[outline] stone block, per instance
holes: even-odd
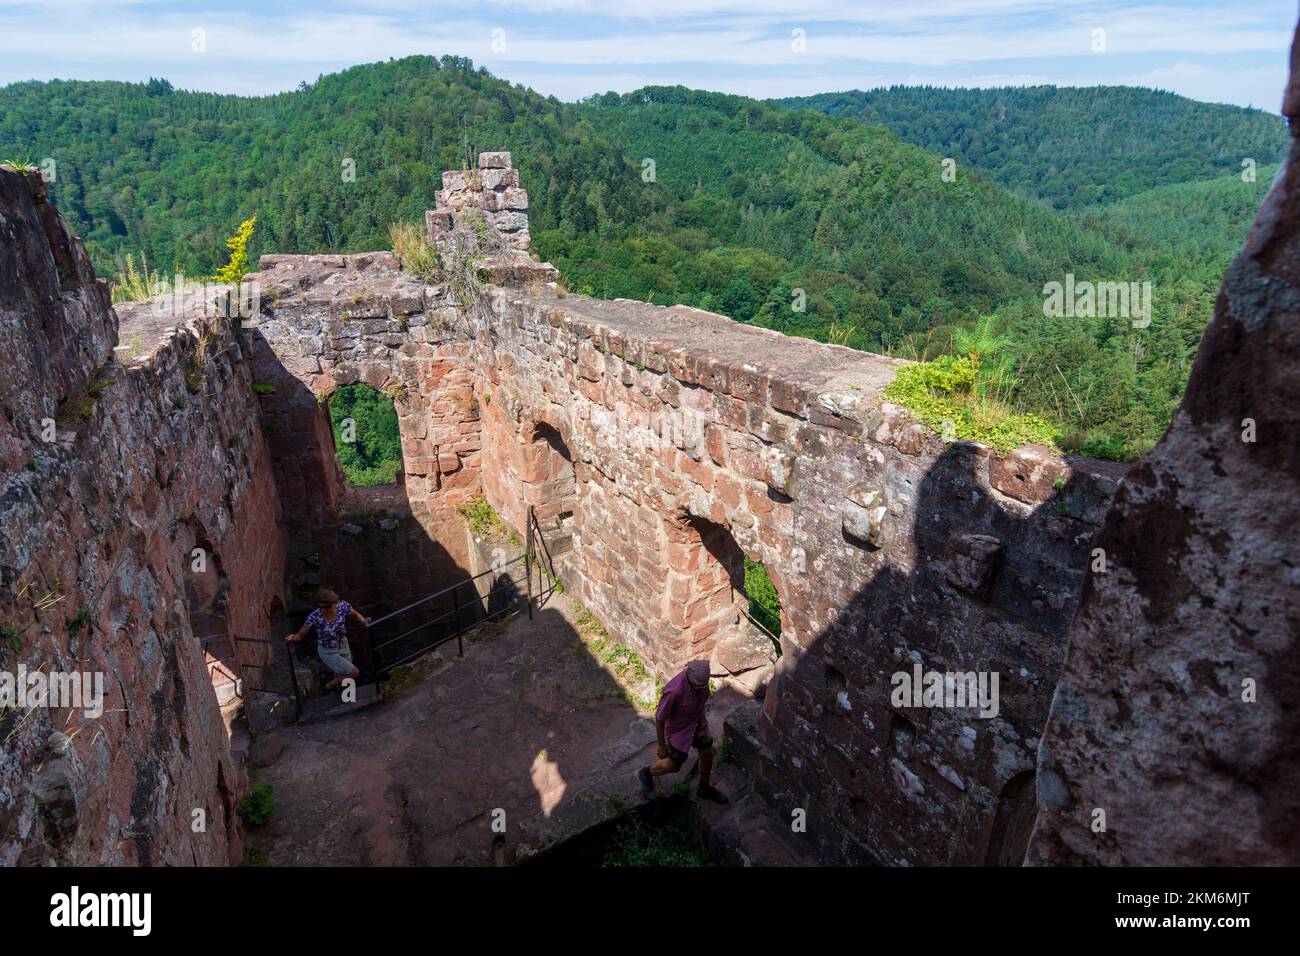
[[[841,525],[844,534],[858,544],[878,548],[882,547],[884,536],[884,522],[887,510],[883,491],[877,486],[869,484],[859,484],[848,489],[841,505]]]
[[[959,533],[949,539],[944,560],[944,577],[950,584],[982,601],[987,600],[991,592],[1003,551],[1003,543],[998,539],[988,535],[973,533]]]
[[[507,151],[494,151],[490,152],[480,152],[478,164],[480,170],[495,169],[507,169],[512,166],[511,159],[511,153]]]
[[[1027,445],[1000,456],[995,455],[989,459],[989,483],[994,489],[1015,499],[1030,504],[1037,505],[1052,499],[1056,493],[1056,480],[1060,478],[1069,479],[1070,468],[1043,446]]]

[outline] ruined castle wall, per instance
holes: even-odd
[[[219,864],[238,861],[243,843],[235,806],[243,786],[205,663],[205,649],[189,620],[192,594],[206,595],[208,619],[235,635],[265,638],[282,579],[284,542],[276,527],[276,496],[250,386],[251,378],[227,323],[168,334],[174,323],[144,310],[122,317],[121,335],[104,283],[96,280],[83,251],[47,200],[39,177],[0,171],[0,351],[0,410],[4,472],[0,503],[0,657],[7,672],[42,669],[45,673],[98,672],[105,676],[104,714],[87,718],[81,708],[19,707],[0,716],[0,863]],[[204,810],[206,831],[193,832],[194,810]],[[194,547],[203,548],[203,571],[195,570]]]
[[[468,341],[450,325],[441,291],[397,270],[397,260],[388,252],[345,256],[264,256],[259,271],[246,279],[260,288],[260,311],[253,323],[255,377],[263,392],[261,406],[291,544],[289,575],[291,606],[307,608],[319,583],[329,583],[373,616],[452,583],[468,565],[467,539],[456,507],[479,493],[479,415],[474,399]],[[349,489],[338,466],[326,402],[337,387],[359,382],[390,396],[398,414],[403,456],[402,474],[397,488]]]
[[[998,842],[1026,837],[1033,813],[1032,786],[1024,797],[1092,537],[1115,485],[1115,469],[1067,463],[1031,449],[1005,456],[966,442],[945,445],[879,396],[897,366],[891,359],[781,336],[692,309],[587,300],[536,288],[499,290],[476,340],[486,495],[505,520],[522,530],[526,507],[551,503],[557,486],[557,458],[538,431],[558,431],[574,467],[570,566],[579,599],[663,676],[695,657],[717,658],[739,622],[716,539],[728,539],[768,569],[782,603],[782,657],[760,713],[738,730],[761,789],[785,815],[801,807],[823,858],[842,862],[979,863],[1017,853]],[[965,710],[891,707],[891,675],[920,663],[928,670],[998,672],[1001,711],[991,720]]]

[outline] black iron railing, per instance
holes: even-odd
[[[464,634],[483,623],[501,620],[523,609],[532,617],[536,599],[541,602],[554,591],[556,579],[553,563],[533,509],[529,506],[526,522],[526,540],[523,552],[512,559],[418,599],[403,607],[370,621],[368,629],[377,670],[381,676],[456,639],[458,655],[464,656]],[[397,633],[376,638],[376,630],[395,629]],[[480,591],[481,581],[492,578],[486,591]],[[411,619],[422,612],[426,616],[414,623]],[[534,567],[538,580],[534,590]]]

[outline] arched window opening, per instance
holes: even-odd
[[[382,393],[366,385],[358,383],[337,388],[331,395],[328,403],[337,459],[350,486],[363,487],[396,484],[402,471],[402,452],[397,412],[392,400]]]
[[[554,560],[571,551],[574,531],[574,519],[577,503],[577,482],[571,452],[558,429],[544,422],[533,426],[533,439],[525,451],[529,457],[525,477],[527,499],[533,507],[547,547]]]
[[[688,517],[684,523],[685,560],[678,564],[688,576],[685,586],[676,585],[686,598],[677,614],[686,628],[685,659],[710,658],[715,674],[734,677],[743,688],[759,694],[779,653],[780,600],[765,567],[748,557],[725,526],[699,517]]]

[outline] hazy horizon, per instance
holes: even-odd
[[[1244,9],[1216,0],[1153,3],[1107,0],[1082,7],[1067,0],[918,0],[904,8],[876,2],[851,5],[814,0],[798,5],[755,0],[638,0],[612,12],[594,0],[497,0],[472,6],[399,0],[328,0],[325,13],[291,0],[268,12],[249,0],[231,0],[220,9],[176,0],[0,0],[0,85],[37,79],[142,81],[157,76],[184,90],[268,96],[358,65],[414,55],[465,56],[502,79],[569,102],[609,91],[622,93],[652,85],[675,85],[767,99],[904,85],[957,88],[1130,86],[1170,92],[1196,100],[1280,111],[1296,4],[1269,0]]]

